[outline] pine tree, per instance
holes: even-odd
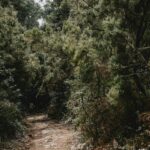
[[[19,88],[15,79],[17,71],[17,67],[16,65],[18,61],[22,62],[22,58],[24,55],[23,46],[24,48],[23,42],[23,38],[22,34],[24,31],[23,27],[21,26],[17,20],[16,16],[16,12],[12,9],[4,8],[0,7],[0,37],[1,41],[0,48],[0,79],[1,77],[0,86],[0,138],[11,138],[11,137],[16,135],[16,133],[20,131],[22,127],[21,124],[21,114],[18,108],[20,107],[21,100],[22,94]]]
[[[37,3],[34,2],[34,0],[14,0],[16,1],[12,0],[1,0],[0,3],[1,6],[4,7],[9,7],[7,8],[13,7],[17,12],[17,17],[19,21],[22,25],[28,27],[26,28],[31,28],[35,26],[38,26],[38,21],[37,21],[42,15],[42,11],[40,7]]]
[[[45,11],[44,15],[46,18],[47,23],[56,31],[57,31],[61,30],[63,25],[64,21],[68,19],[70,10],[70,6],[69,6],[70,4],[68,0],[56,0],[52,1],[48,1],[45,7]]]

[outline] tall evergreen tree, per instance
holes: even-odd
[[[83,133],[89,138],[93,137],[93,141],[100,139],[108,138],[120,135],[125,136],[129,135],[134,132],[138,124],[137,121],[137,112],[140,111],[146,110],[145,103],[148,103],[149,96],[147,95],[149,90],[148,84],[149,82],[149,71],[148,67],[149,57],[148,53],[149,47],[149,39],[147,35],[149,32],[149,1],[117,1],[115,0],[111,1],[107,0],[97,1],[83,0],[85,1],[72,2],[71,12],[69,18],[65,24],[63,30],[66,35],[64,47],[72,57],[72,61],[75,67],[74,70],[74,78],[71,82],[73,89],[71,97],[70,96],[69,106],[73,112],[79,126],[83,129]],[[116,112],[122,114],[116,120]],[[113,120],[116,125],[112,125]],[[112,118],[107,118],[109,115]],[[105,129],[104,126],[108,126]],[[103,117],[105,113],[105,117]]]
[[[47,22],[53,29],[57,31],[61,30],[64,22],[69,16],[70,8],[69,4],[70,5],[69,1],[67,0],[56,0],[52,1],[47,1],[47,4],[45,6],[45,13],[44,13],[46,17]]]
[[[12,9],[8,8],[4,8],[0,7],[0,37],[1,41],[0,48],[0,79],[1,77],[0,86],[0,138],[9,138],[16,135],[17,131],[20,131],[21,127],[21,117],[20,112],[18,108],[20,106],[21,100],[22,95],[20,90],[15,79],[17,71],[17,67],[16,65],[18,61],[22,63],[22,58],[24,55],[23,46],[24,48],[23,38],[23,34],[24,30],[23,28],[17,20],[16,16],[16,12]]]

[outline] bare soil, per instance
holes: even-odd
[[[71,127],[64,124],[65,123],[54,122],[56,121],[51,121],[47,119],[46,115],[34,115],[36,116],[31,116],[27,118],[27,121],[30,125],[29,135],[30,139],[29,150],[76,150],[76,145],[78,141],[77,135],[78,133],[74,131]]]

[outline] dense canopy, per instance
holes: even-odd
[[[66,119],[81,131],[84,141],[90,143],[95,146],[101,145],[103,143],[110,143],[115,139],[119,145],[125,146],[130,144],[138,149],[148,145],[148,140],[150,136],[149,120],[150,116],[149,112],[150,108],[150,16],[150,0],[52,0],[54,1],[47,0],[45,5],[41,8],[39,4],[34,2],[34,0],[0,0],[0,99],[0,139],[6,140],[17,137],[18,133],[23,133],[24,127],[22,120],[27,114],[38,113],[47,113],[50,119]],[[42,26],[39,26],[38,21],[41,17],[43,21]]]

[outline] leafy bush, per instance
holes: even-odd
[[[15,137],[17,134],[18,133],[22,130],[21,120],[21,116],[20,112],[16,106],[14,104],[7,101],[8,102],[0,102],[0,138],[4,139],[9,138]]]

